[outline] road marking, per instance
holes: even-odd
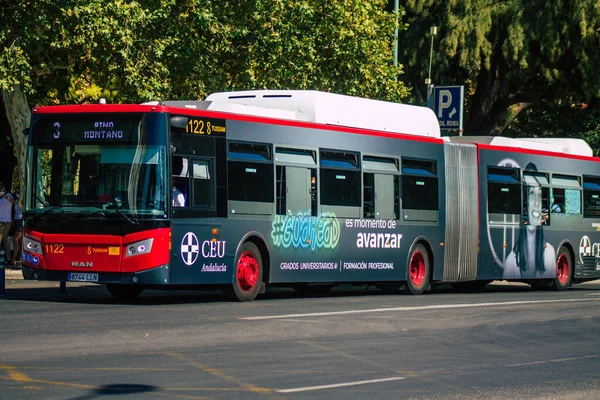
[[[585,296],[600,296],[600,293],[591,293],[589,294],[585,294]]]
[[[18,371],[16,367],[9,365],[2,365],[4,364],[0,365],[0,370],[4,370],[8,375],[9,379],[14,381],[21,382],[30,382],[34,380],[25,374]]]
[[[599,299],[591,298],[583,298],[579,299],[542,300],[522,301],[495,302],[481,303],[449,304],[439,305],[404,307],[396,307],[356,310],[337,311],[297,314],[292,314],[246,317],[239,317],[240,320],[263,320],[293,318],[314,317],[357,314],[403,311],[415,311],[434,310],[453,309],[466,308],[489,307],[507,306],[512,305],[529,305],[538,304],[561,303],[595,301]]]
[[[592,358],[595,358],[599,356],[595,355],[587,355],[589,356],[573,357],[569,358],[557,359],[541,361],[537,361],[524,363],[513,364],[505,365],[508,367],[524,366],[541,364],[550,363],[561,362],[577,360]]]
[[[360,385],[371,384],[390,381],[403,380],[407,377],[390,377],[388,378],[377,379],[371,380],[357,381],[326,385],[307,387],[294,388],[288,389],[284,389],[276,390],[276,392],[283,393],[293,393],[307,391],[319,390],[326,389],[343,387]]]
[[[269,394],[272,390],[268,388],[264,388],[255,386],[247,383],[239,379],[229,375],[222,371],[218,369],[209,367],[199,362],[193,360],[187,357],[180,353],[168,352],[162,352],[160,353],[174,358],[186,363],[203,371],[207,373],[229,382],[234,384],[245,390],[253,392],[260,394]]]

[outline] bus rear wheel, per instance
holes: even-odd
[[[572,277],[573,273],[572,260],[570,253],[565,247],[561,247],[558,253],[556,261],[556,276],[552,282],[552,287],[554,290],[561,291],[567,290],[571,282]]]
[[[245,302],[254,300],[259,293],[261,287],[263,274],[263,265],[259,249],[253,242],[246,242],[241,247],[235,265],[235,274],[233,284],[226,289],[227,294],[234,300]]]
[[[418,295],[422,294],[429,282],[429,274],[430,266],[428,253],[425,247],[421,244],[416,244],[411,253],[408,266],[408,278],[405,285],[405,291],[407,294]]]
[[[119,299],[126,300],[131,300],[136,298],[142,293],[144,289],[138,286],[121,284],[107,284],[106,287],[109,293],[113,296]]]

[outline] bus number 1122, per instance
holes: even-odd
[[[211,123],[196,119],[190,119],[186,126],[186,133],[198,134],[203,135],[211,135],[212,131]]]
[[[45,251],[45,253],[50,254],[64,254],[64,245],[62,244],[46,244],[44,245]]]

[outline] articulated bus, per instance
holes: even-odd
[[[165,101],[137,105],[105,104],[35,107],[29,131],[24,214],[23,272],[25,279],[103,283],[114,297],[135,298],[145,289],[220,289],[236,300],[251,301],[268,286],[287,286],[306,293],[325,293],[338,284],[370,284],[385,290],[419,294],[439,283],[477,290],[494,280],[526,282],[537,288],[566,289],[574,283],[600,278],[600,163],[585,142],[571,139],[513,139],[498,137],[441,137],[437,119],[431,109],[313,91],[248,91],[212,94],[204,101]]]

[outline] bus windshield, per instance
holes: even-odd
[[[45,213],[57,213],[92,212],[100,210],[107,214],[115,214],[130,222],[140,219],[166,219],[167,209],[166,146],[159,140],[160,135],[147,128],[147,114],[87,114],[83,115],[61,115],[43,116],[34,124],[30,159],[34,185],[31,189],[31,195],[25,210],[36,210]]]

